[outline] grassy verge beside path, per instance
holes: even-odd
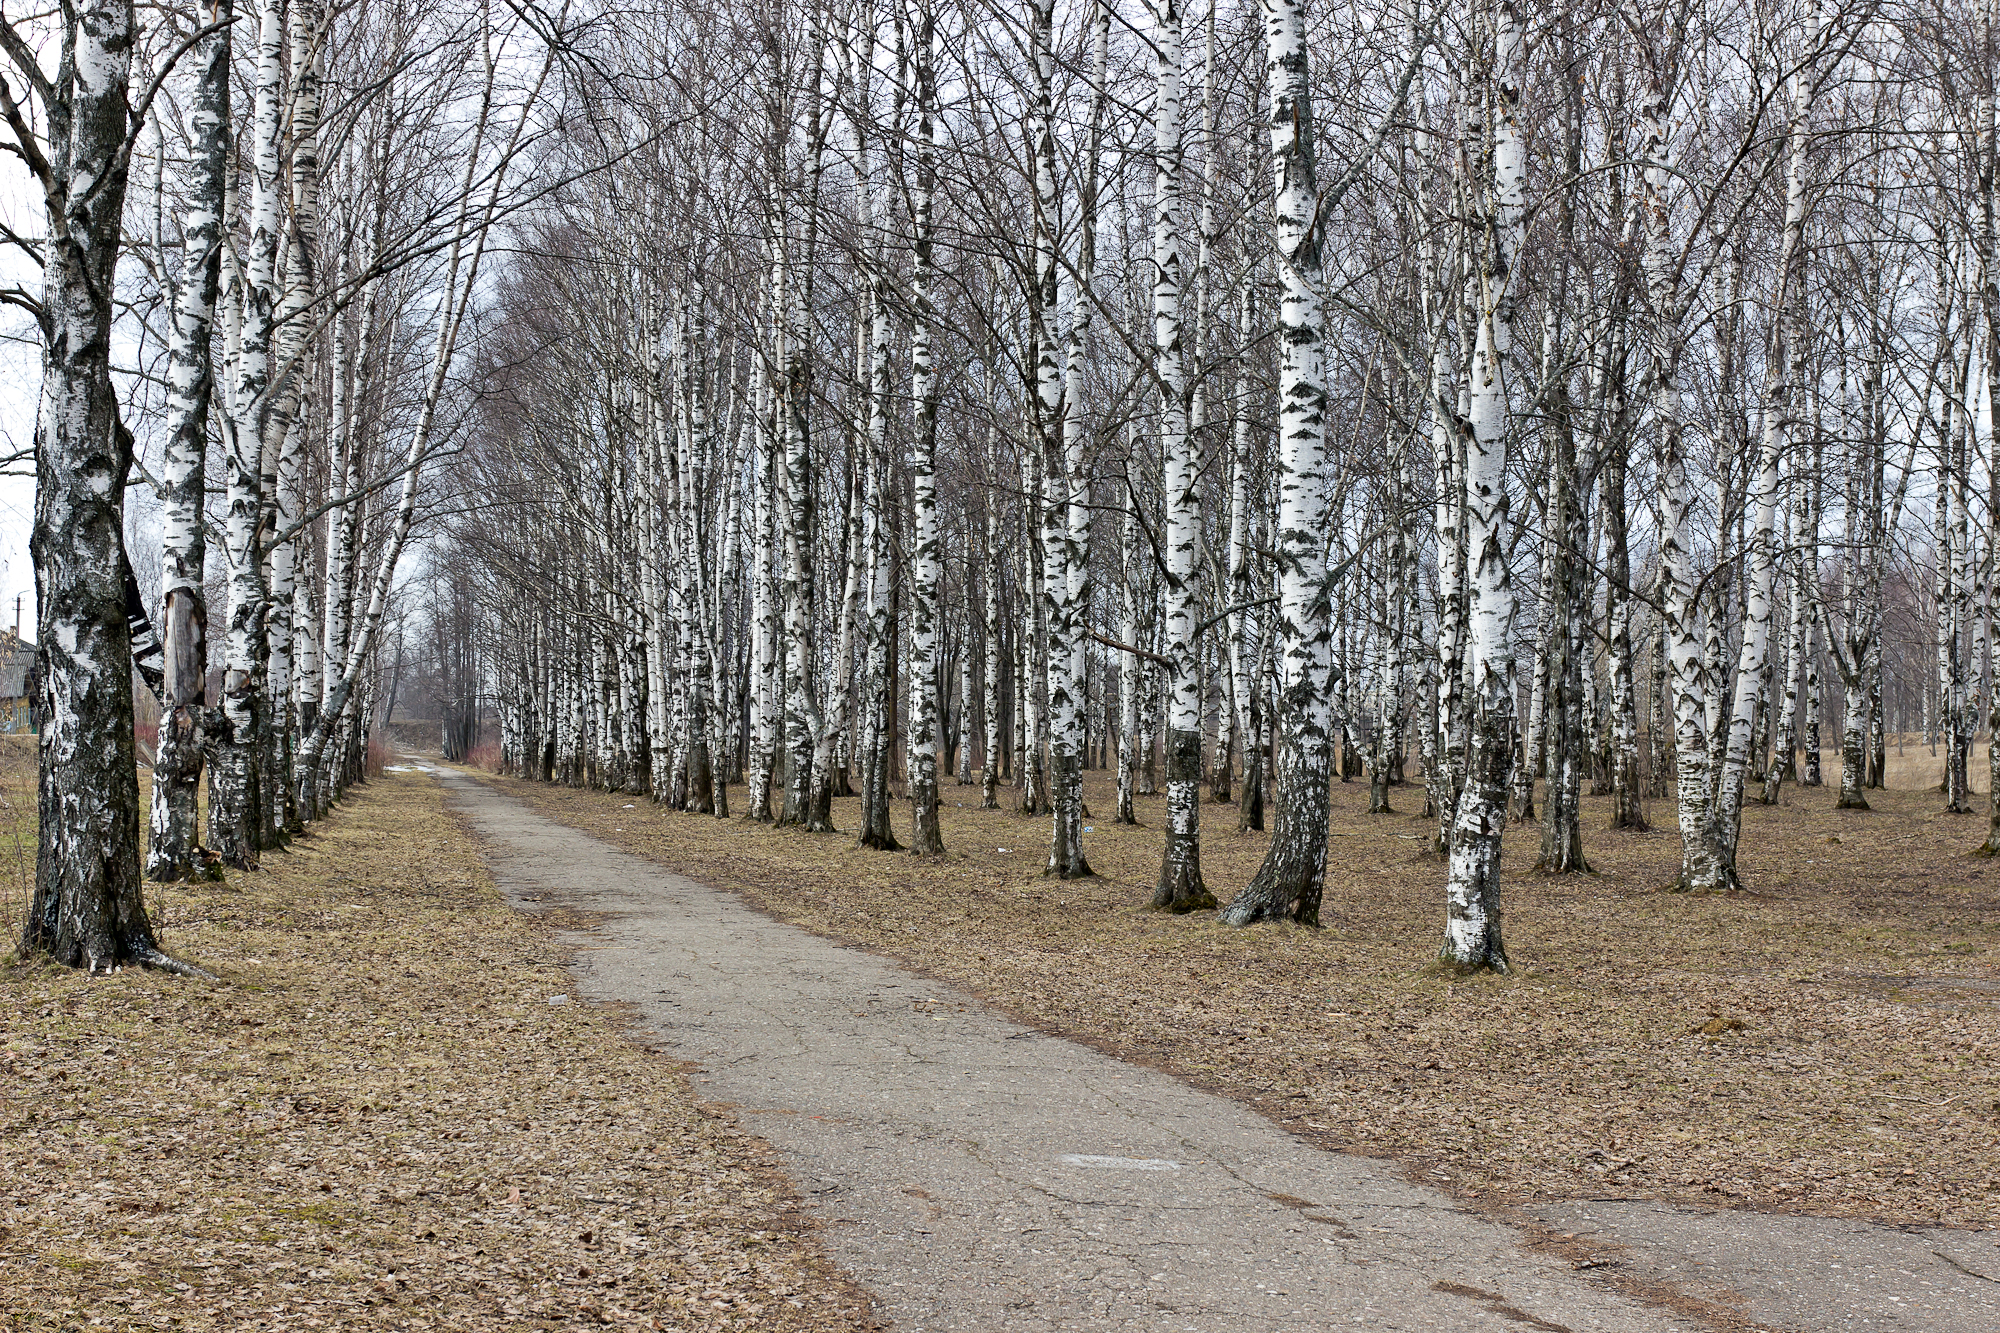
[[[1746,809],[1742,867],[1754,894],[1704,898],[1659,893],[1679,864],[1677,832],[1607,833],[1608,800],[1586,801],[1586,852],[1601,874],[1552,878],[1531,872],[1538,829],[1516,827],[1506,840],[1506,937],[1516,976],[1452,980],[1427,967],[1442,932],[1442,866],[1419,854],[1428,823],[1403,815],[1367,816],[1365,783],[1337,787],[1325,930],[1220,927],[1209,913],[1174,919],[1142,911],[1158,873],[1162,798],[1140,798],[1138,829],[1093,820],[1086,847],[1100,878],[1068,883],[1044,877],[1048,821],[974,807],[977,788],[944,788],[945,858],[931,862],[856,848],[857,802],[835,802],[836,836],[662,812],[644,799],[489,778],[548,814],[709,883],[741,891],[774,914],[960,983],[1018,1018],[1164,1069],[1251,1104],[1325,1146],[1396,1157],[1415,1178],[1498,1203],[1553,1197],[1634,1197],[1973,1228],[2000,1223],[2000,868],[1964,854],[1980,837],[1974,819],[1942,815],[1931,792],[1869,792],[1875,812],[1834,811],[1834,791],[1787,788],[1783,806]],[[1235,810],[1207,804],[1202,859],[1212,888],[1225,900],[1254,870],[1268,839],[1234,832]],[[1104,815],[1114,804],[1104,775],[1091,773],[1086,797]],[[1397,789],[1397,804],[1421,805],[1421,791]]]
[[[872,1327],[857,1295],[827,1263],[762,1145],[696,1105],[681,1074],[622,1034],[610,1012],[549,999],[570,993],[551,925],[507,910],[433,779],[407,772],[366,785],[310,838],[225,885],[159,889],[156,920],[170,949],[220,974],[219,986],[132,970],[97,979],[45,966],[0,964],[0,1327],[15,1329],[573,1328],[855,1330]]]

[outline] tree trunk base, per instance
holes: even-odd
[[[1684,872],[1665,888],[1664,892],[1697,896],[1713,896],[1735,894],[1745,892],[1735,868],[1724,868],[1713,880],[1697,880]]]
[[[1170,886],[1163,881],[1148,906],[1148,910],[1166,912],[1176,915],[1184,915],[1197,911],[1217,910],[1219,902],[1205,886],[1198,881],[1190,886],[1185,884]]]
[[[1298,887],[1279,884],[1276,877],[1261,872],[1228,904],[1219,911],[1218,919],[1222,924],[1243,927],[1264,922],[1288,921],[1314,928],[1320,928],[1317,900],[1308,904],[1304,891]]]
[[[1512,970],[1503,950],[1496,946],[1478,951],[1472,958],[1459,958],[1446,949],[1441,951],[1429,970],[1451,978],[1463,978],[1478,975],[1511,975]]]
[[[913,799],[913,830],[912,843],[909,850],[913,855],[921,857],[938,857],[944,855],[945,848],[939,823],[939,814],[935,801],[928,802]]]

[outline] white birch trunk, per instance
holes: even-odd
[[[921,856],[942,855],[944,848],[939,822],[937,680],[941,579],[936,464],[938,390],[932,356],[932,215],[935,184],[935,130],[934,15],[927,1],[922,5],[913,44],[917,121],[913,232],[911,392],[917,415],[909,459],[914,537],[911,553],[912,607],[908,672],[911,726],[909,742],[909,787],[912,806],[912,853]]]
[[[1151,907],[1177,913],[1213,908],[1217,903],[1203,883],[1200,864],[1201,673],[1196,640],[1196,559],[1201,538],[1199,481],[1189,430],[1181,293],[1183,267],[1179,179],[1182,159],[1181,22],[1178,0],[1152,0],[1155,23],[1156,89],[1154,112],[1154,214],[1152,227],[1154,376],[1161,403],[1159,440],[1162,463],[1163,537],[1163,655],[1171,662],[1166,740],[1167,826],[1160,874]]]
[[[1330,811],[1330,734],[1332,722],[1332,623],[1325,553],[1328,518],[1328,464],[1324,419],[1327,391],[1324,371],[1320,202],[1314,154],[1304,0],[1260,0],[1265,29],[1271,165],[1274,183],[1274,256],[1280,285],[1279,340],[1278,511],[1273,543],[1279,555],[1279,711],[1285,719],[1283,749],[1278,762],[1279,814],[1269,850],[1253,880],[1220,914],[1225,923],[1238,925],[1288,916],[1303,924],[1317,924],[1324,883]]]
[[[194,140],[185,186],[188,203],[182,222],[182,268],[173,309],[173,339],[169,349],[168,437],[161,469],[163,508],[162,585],[165,661],[161,717],[153,777],[147,875],[158,882],[179,879],[199,871],[197,801],[202,759],[207,651],[207,611],[204,591],[206,462],[209,406],[213,383],[209,342],[220,279],[230,122],[230,7],[224,0],[212,16],[221,26],[202,40],[190,56],[194,78],[189,117]]]

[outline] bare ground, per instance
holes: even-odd
[[[857,1330],[873,1327],[863,1298],[830,1267],[763,1145],[693,1099],[683,1075],[621,1033],[615,1014],[571,1002],[553,921],[516,916],[494,892],[476,845],[423,775],[391,775],[364,788],[310,838],[225,885],[160,889],[155,915],[170,948],[223,976],[218,986],[131,970],[95,979],[44,966],[0,966],[0,1234],[0,1327],[27,1329],[575,1328]],[[24,766],[13,750],[0,836],[16,845]],[[7,928],[19,934],[17,879]]]
[[[1337,786],[1326,930],[1220,927],[1207,913],[1176,919],[1140,910],[1158,873],[1162,798],[1139,798],[1139,829],[1093,820],[1085,842],[1098,879],[1045,879],[1047,820],[977,810],[977,789],[946,786],[943,859],[860,850],[850,834],[818,835],[661,811],[644,799],[493,779],[540,810],[708,883],[739,890],[776,915],[957,982],[1015,1016],[1237,1096],[1326,1146],[1397,1158],[1414,1177],[1494,1205],[1561,1197],[1642,1198],[1976,1228],[2000,1223],[2000,864],[1968,858],[1984,820],[1941,814],[1928,791],[1869,792],[1875,812],[1834,811],[1832,790],[1787,788],[1781,806],[1747,811],[1741,864],[1752,893],[1712,898],[1660,893],[1678,866],[1677,832],[1603,832],[1607,802],[1586,802],[1586,851],[1599,874],[1552,878],[1532,872],[1537,830],[1516,827],[1508,837],[1506,930],[1515,976],[1456,980],[1429,967],[1442,928],[1441,865],[1421,854],[1428,823],[1409,814],[1366,816],[1363,785]],[[1235,809],[1207,804],[1203,863],[1210,885],[1225,900],[1255,869],[1267,836],[1235,833]],[[1088,800],[1101,816],[1112,808],[1107,777],[1091,773]],[[853,830],[859,805],[836,801],[835,824]],[[1399,808],[1420,808],[1421,791],[1397,788]]]

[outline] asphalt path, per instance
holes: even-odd
[[[763,915],[727,892],[682,877],[543,816],[478,779],[416,761],[443,781],[483,841],[497,884],[522,911],[569,907],[607,915],[573,963],[576,999],[629,1002],[660,1045],[691,1065],[697,1091],[776,1147],[838,1263],[875,1297],[880,1315],[903,1333],[1147,1330],[1230,1333],[1343,1328],[1647,1333],[1713,1329],[1700,1308],[1734,1310],[1733,1327],[1902,1333],[1993,1333],[2000,1328],[2000,1249],[1990,1233],[1913,1229],[1631,1202],[1561,1201],[1529,1210],[1549,1230],[1574,1238],[1565,1251],[1526,1248],[1522,1231],[1407,1181],[1390,1163],[1316,1149],[1241,1105],[1002,1017],[952,987]],[[1680,1308],[1621,1295],[1605,1275],[1695,1300]]]

